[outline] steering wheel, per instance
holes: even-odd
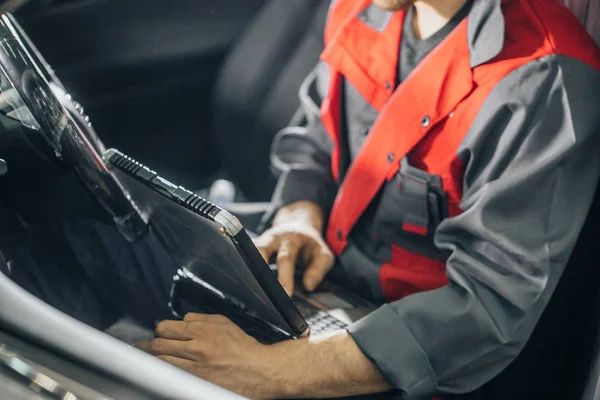
[[[12,15],[7,13],[3,19],[9,22],[12,26],[17,34],[21,39],[21,43],[35,63],[38,67],[40,75],[46,80],[52,92],[67,111],[87,139],[97,152],[102,155],[106,152],[106,148],[96,133],[91,123],[90,119],[85,113],[82,105],[75,100],[68,92],[63,84],[59,79],[50,65],[36,47],[23,29],[16,21]]]
[[[82,184],[112,216],[117,227],[128,240],[134,241],[146,231],[147,226],[143,217],[129,200],[117,181],[106,167],[102,158],[106,150],[80,105],[68,93],[49,65],[10,13],[0,16],[0,111],[3,115],[19,122],[34,136],[31,142],[37,149],[39,154],[71,169]]]

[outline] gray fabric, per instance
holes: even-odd
[[[437,233],[437,245],[452,254],[448,264],[448,275],[452,284],[438,290],[411,296],[381,309],[349,329],[364,353],[373,360],[390,382],[404,394],[400,397],[411,399],[430,395],[436,391],[462,393],[478,387],[503,369],[522,348],[550,297],[561,274],[589,205],[598,174],[598,156],[590,154],[599,147],[591,127],[599,124],[597,111],[589,108],[599,103],[600,94],[592,91],[600,82],[596,72],[574,60],[556,57],[532,63],[507,77],[491,94],[459,153],[467,165],[463,206],[465,213],[442,224]],[[469,14],[468,33],[472,67],[478,66],[493,59],[502,49],[505,29],[500,0],[476,0]],[[378,116],[346,81],[343,98],[346,116],[342,139],[348,144],[354,133],[369,128]],[[330,153],[316,146],[305,154],[307,165],[316,166],[311,160],[328,158]],[[337,184],[314,179],[313,186],[334,188]],[[324,68],[314,79],[318,82],[329,82]],[[330,176],[330,164],[323,164],[318,176]],[[349,159],[354,158],[363,141],[356,140]],[[353,232],[365,230],[361,224],[369,214],[369,208]],[[276,196],[274,201],[284,204],[287,196]],[[298,185],[297,193],[312,192]],[[323,127],[310,133],[324,135]],[[302,169],[297,159],[293,169]]]
[[[502,0],[475,0],[472,8],[469,14],[468,27],[468,38],[470,50],[470,64],[472,68],[482,65],[496,57],[503,49],[505,37],[505,24],[501,6]]]
[[[340,265],[353,277],[352,281],[358,280],[364,283],[364,277],[370,277],[371,281],[369,285],[361,285],[372,297],[375,302],[384,299],[379,283],[378,277],[371,268],[366,268],[369,272],[361,273],[358,264],[369,259],[368,265],[380,265],[391,260],[390,243],[384,243],[373,228],[373,217],[379,207],[381,195],[378,195],[358,222],[349,239],[351,251],[347,250],[340,260]],[[469,0],[450,22],[439,31],[428,39],[422,40],[417,39],[412,28],[414,15],[414,8],[408,11],[403,31],[403,36],[399,52],[398,76],[404,81],[412,71],[469,13],[473,0]],[[358,92],[348,80],[344,80],[344,119],[347,135],[347,146],[349,154],[347,158],[350,162],[357,157],[367,137],[379,114]],[[396,243],[420,254],[424,254],[434,259],[446,259],[433,244],[430,237],[423,237],[416,235],[406,235],[411,237],[401,243]],[[371,11],[371,8],[380,9],[374,5],[361,14],[362,20],[374,28],[383,25],[383,21],[389,20],[388,13]]]
[[[415,36],[414,28],[415,6],[411,7],[407,12],[404,22],[398,67],[398,76],[397,80],[398,84],[404,81],[412,72],[421,61],[451,33],[469,13],[474,0],[468,0],[458,13],[443,27],[438,31],[426,39],[420,39]]]
[[[323,63],[319,63],[302,87],[300,97],[309,122],[309,127],[306,137],[310,139],[294,159],[294,164],[285,166],[272,199],[273,206],[263,221],[263,229],[268,226],[274,214],[279,208],[299,200],[315,201],[328,213],[333,203],[331,192],[338,189],[332,177],[330,159],[332,144],[321,122],[318,111],[322,100],[326,97],[330,79],[328,69]],[[471,51],[471,64],[475,66],[490,60],[501,51],[504,39],[504,19],[501,9],[501,0],[475,0],[469,15],[469,40]],[[349,82],[345,82],[343,99],[345,120],[345,132],[342,136],[345,151],[342,158],[349,164],[356,156],[378,115],[376,111],[362,98]],[[391,14],[382,11],[375,6],[370,6],[360,14],[361,20],[377,30],[383,30]],[[298,173],[294,170],[310,170],[311,174],[304,171]],[[409,68],[405,67],[403,74],[408,75]],[[306,164],[297,160],[306,157]],[[307,99],[313,103],[307,106]],[[315,192],[322,194],[314,197]],[[420,61],[415,57],[415,64]]]
[[[501,0],[471,0],[467,8],[474,4],[469,13],[468,39],[471,52],[471,67],[476,67],[489,61],[498,55],[503,47],[505,32],[504,19],[501,7]],[[384,30],[393,13],[383,11],[375,5],[370,5],[359,14],[359,19],[374,29],[380,32]],[[405,78],[409,74],[403,74]]]
[[[278,182],[272,203],[272,207],[276,210],[287,205],[300,201],[310,201],[318,204],[326,215],[332,207],[336,192],[336,186],[329,187],[333,183],[333,179],[324,175],[317,171],[303,168],[291,168],[284,173]],[[270,210],[269,214],[273,214]]]
[[[459,155],[466,165],[464,181],[463,214],[442,223],[436,233],[436,245],[452,254],[446,264],[450,284],[440,289],[407,297],[382,308],[348,329],[360,348],[373,361],[393,386],[401,391],[405,399],[416,399],[439,392],[464,393],[473,390],[491,379],[510,363],[524,346],[557,285],[587,215],[600,173],[600,158],[597,153],[600,143],[600,115],[596,107],[600,102],[600,73],[582,62],[561,56],[551,56],[530,63],[513,72],[499,83],[485,102],[459,150]]]
[[[347,134],[348,156],[350,161],[354,160],[358,155],[379,114],[360,94],[348,80],[344,78],[344,92],[343,105],[344,111],[343,116]]]
[[[473,0],[469,0],[459,13],[445,26],[428,39],[420,40],[416,38],[413,27],[414,7],[408,11],[404,25],[401,44],[399,50],[398,77],[398,84],[408,77],[414,69],[468,14]],[[345,80],[344,89],[344,117],[348,135],[349,161],[354,160],[358,155],[366,138],[378,116],[377,111],[373,109],[367,101],[363,98],[349,81]],[[393,13],[382,11],[379,7],[372,5],[363,11],[359,16],[361,20],[373,28],[382,31]]]
[[[372,28],[380,32],[383,32],[387,26],[388,23],[393,15],[393,12],[387,12],[375,5],[372,4],[369,6],[359,14],[358,18],[366,24]]]
[[[264,217],[258,230],[262,232],[269,227],[274,216],[280,208],[298,201],[311,201],[319,205],[327,216],[332,206],[338,187],[333,177],[331,169],[331,155],[333,144],[331,139],[323,125],[320,116],[320,106],[327,93],[330,78],[327,65],[320,61],[302,85],[300,95],[301,105],[308,121],[308,125],[302,134],[291,135],[286,138],[284,130],[276,136],[275,141],[278,145],[273,147],[271,158],[274,167],[280,175],[278,182],[271,201],[271,207]],[[295,153],[293,157],[286,156],[284,140],[294,140]]]
[[[381,264],[389,259],[390,246],[381,246],[382,250],[385,251],[387,258],[380,263],[373,259],[373,257],[369,257],[354,243],[349,243],[343,253],[339,256],[336,268],[338,269],[337,273],[345,277],[344,282],[351,286],[349,289],[352,289],[369,299],[376,304],[383,304],[386,300],[383,291],[379,282],[379,275]]]

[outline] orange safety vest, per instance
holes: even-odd
[[[381,33],[359,20],[359,14],[372,4],[371,0],[338,0],[331,8],[325,35],[326,47],[320,58],[329,66],[330,84],[328,95],[321,105],[322,121],[333,141],[332,169],[335,180],[340,181],[341,102],[341,85],[345,77],[379,114],[359,154],[350,166],[342,182],[328,222],[326,238],[331,249],[339,256],[348,245],[348,236],[360,217],[385,182],[390,180],[399,171],[399,161],[407,155],[412,166],[441,177],[448,200],[448,213],[451,218],[461,213],[462,182],[465,165],[457,155],[457,151],[486,98],[500,80],[516,69],[536,59],[552,54],[564,54],[596,66],[594,54],[586,54],[584,45],[589,39],[579,32],[564,32],[572,37],[573,46],[556,47],[552,37],[542,38],[531,35],[527,27],[539,20],[536,12],[545,12],[544,18],[555,19],[557,27],[564,23],[564,8],[546,6],[535,9],[530,5],[538,0],[503,0],[503,10],[506,24],[510,24],[511,37],[506,37],[502,52],[491,61],[471,68],[466,18],[416,69],[402,84],[395,89],[400,41],[405,12],[395,12]],[[393,245],[391,260],[381,268],[379,278],[384,293],[390,301],[418,292],[435,289],[448,284],[444,263]],[[426,234],[420,228],[406,224],[397,228],[413,233]]]

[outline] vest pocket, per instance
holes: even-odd
[[[383,242],[402,245],[411,237],[416,238],[421,236],[421,240],[428,236],[427,242],[432,242],[431,238],[438,226],[448,215],[448,199],[444,191],[441,177],[410,166],[406,157],[401,160],[399,172],[388,182],[383,186],[379,206],[374,213],[372,229]]]

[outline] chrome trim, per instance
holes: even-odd
[[[221,209],[219,213],[214,217],[214,221],[221,225],[226,231],[232,237],[237,235],[243,228],[241,222],[234,216],[230,213],[226,211]]]
[[[67,92],[61,87],[57,84],[53,82],[50,82],[49,85],[55,96],[60,100],[62,105],[68,110],[81,117],[82,121],[84,121],[88,128],[92,128],[92,124],[90,118],[85,112],[83,106],[77,101]]]
[[[102,157],[102,158],[107,167],[111,165],[109,161],[112,156],[116,154],[121,154],[119,151],[113,148],[109,148],[108,151],[107,149]]]
[[[0,366],[20,376],[34,392],[49,396],[51,398],[63,400],[79,400],[77,396],[66,388],[62,387],[60,383],[46,375],[38,371],[15,353],[4,345],[0,345]]]

